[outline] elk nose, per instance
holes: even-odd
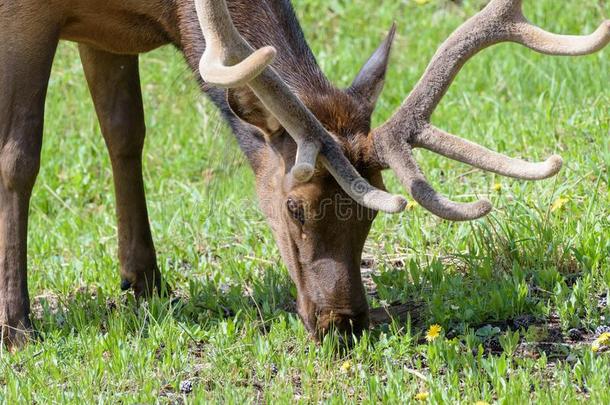
[[[368,310],[353,314],[342,314],[331,311],[326,313],[318,314],[316,330],[319,338],[321,339],[329,333],[336,333],[338,336],[341,343],[344,344],[351,345],[352,341],[352,337],[360,337],[365,330],[369,328],[369,315]]]

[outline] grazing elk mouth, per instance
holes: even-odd
[[[299,297],[298,302],[298,313],[306,328],[312,337],[319,341],[329,333],[333,333],[342,338],[344,342],[348,342],[353,337],[360,337],[364,331],[369,328],[369,310],[365,296],[358,306],[350,305],[346,308],[328,308],[320,307],[307,301],[307,298]]]
[[[319,340],[331,331],[345,337],[360,336],[369,326],[369,309],[366,294],[360,274],[359,261],[361,250],[348,253],[354,258],[344,258],[337,256],[333,259],[307,260],[307,254],[303,254],[295,242],[286,245],[285,240],[292,240],[293,235],[275,236],[289,271],[290,275],[297,288],[297,312],[313,339]],[[324,240],[316,240],[312,239],[298,242],[305,245],[302,249],[313,252],[317,243],[326,244]],[[368,229],[363,229],[358,237],[362,242],[366,238]],[[347,248],[330,254],[340,255],[351,249]],[[356,246],[362,248],[361,243]],[[348,267],[342,263],[349,263]]]
[[[367,306],[366,308],[356,313],[349,311],[346,313],[342,313],[342,311],[332,310],[328,310],[320,312],[317,317],[316,334],[316,338],[320,339],[327,334],[334,331],[338,333],[339,336],[349,339],[353,336],[360,337],[364,331],[368,329],[369,325],[369,311]]]

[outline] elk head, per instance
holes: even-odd
[[[539,52],[554,55],[584,55],[600,50],[610,41],[610,21],[605,21],[594,34],[582,37],[551,34],[529,23],[521,12],[522,0],[492,0],[483,10],[460,27],[439,49],[419,82],[396,113],[380,127],[371,131],[370,124],[374,105],[382,89],[395,28],[364,67],[349,89],[339,90],[331,86],[316,94],[293,91],[271,66],[277,50],[267,47],[254,51],[233,26],[225,1],[196,0],[197,10],[206,43],[206,49],[200,64],[201,75],[207,83],[228,89],[228,101],[237,117],[257,127],[265,135],[266,145],[259,153],[255,167],[259,197],[298,292],[298,311],[309,331],[318,338],[333,326],[343,332],[358,334],[368,327],[368,307],[360,276],[360,256],[371,225],[377,212],[398,213],[404,209],[406,200],[385,192],[381,176],[383,169],[393,170],[411,195],[420,205],[439,217],[454,221],[474,220],[489,213],[493,207],[487,200],[465,203],[453,202],[437,193],[427,181],[413,157],[412,148],[424,148],[484,170],[519,179],[540,180],[556,175],[562,166],[561,157],[553,156],[543,163],[532,163],[499,154],[438,129],[430,123],[430,117],[456,76],[467,60],[486,47],[505,41],[517,42]]]

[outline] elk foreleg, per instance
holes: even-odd
[[[45,97],[52,63],[58,39],[58,30],[46,21],[31,20],[31,29],[23,30],[19,23],[21,15],[10,15],[0,11],[0,61],[0,339],[10,350],[20,347],[27,341],[32,328],[29,316],[30,311],[27,281],[27,236],[29,204],[32,191],[39,169],[43,127]]]
[[[138,56],[115,55],[80,44],[79,49],[83,66],[103,134],[109,153],[112,165],[116,198],[116,210],[118,221],[118,245],[123,289],[133,288],[136,296],[148,296],[155,291],[159,293],[163,292],[162,278],[156,263],[156,255],[149,223],[142,172],[142,153],[145,136],[145,126],[139,72]]]

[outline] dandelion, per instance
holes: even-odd
[[[343,363],[340,368],[341,372],[346,374],[350,371],[352,367],[352,364],[349,360],[344,362]]]
[[[597,352],[603,347],[609,347],[610,345],[610,332],[603,332],[592,344],[591,349],[593,352]]]
[[[484,401],[478,401],[474,404],[477,405],[489,405],[489,403]]]
[[[437,324],[433,324],[435,325],[431,325],[426,335],[426,340],[429,342],[436,340],[439,336],[442,330],[441,326]]]
[[[407,210],[412,210],[416,208],[419,204],[415,201],[409,201],[406,207]]]
[[[500,192],[502,189],[502,184],[500,183],[495,183],[493,187],[493,190],[496,192]]]
[[[606,346],[610,345],[610,332],[607,332],[603,333],[596,339],[599,344],[605,346]]]
[[[561,209],[565,206],[565,204],[569,202],[569,198],[561,197],[560,197],[552,203],[551,208],[551,212],[555,212]]]
[[[420,392],[414,396],[414,399],[418,401],[426,401],[429,397],[429,393],[425,391],[422,391]]]

